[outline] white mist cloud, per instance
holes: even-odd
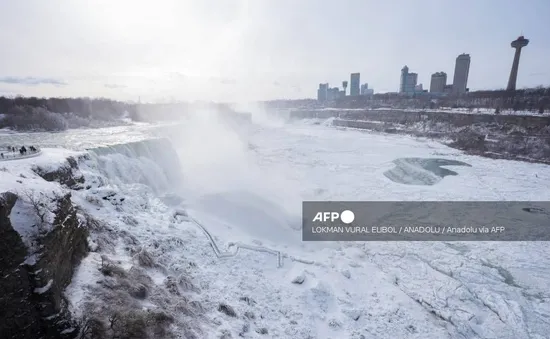
[[[191,204],[198,199],[224,199],[234,195],[244,195],[272,203],[271,209],[278,205],[279,213],[299,215],[299,209],[302,198],[300,191],[300,183],[293,179],[289,168],[285,168],[283,164],[268,165],[259,163],[255,152],[259,149],[263,149],[266,145],[255,145],[250,143],[253,133],[264,133],[257,130],[257,126],[251,129],[245,124],[235,124],[212,111],[204,110],[196,110],[191,114],[167,136],[171,141],[179,155],[185,182],[183,192]],[[275,122],[265,117],[258,122],[263,125],[266,133],[273,133],[273,129],[278,127]],[[262,113],[251,106],[246,106],[254,115]],[[239,104],[240,109],[245,107]]]

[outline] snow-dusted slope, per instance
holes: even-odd
[[[81,153],[64,149],[47,148],[41,150],[41,153],[31,157],[8,161],[4,162],[0,162],[0,193],[7,192],[11,192],[17,194],[21,199],[18,200],[10,215],[12,225],[22,238],[25,244],[30,248],[32,247],[31,237],[38,232],[37,227],[34,227],[38,220],[31,201],[41,202],[46,204],[44,211],[44,220],[51,224],[53,220],[49,220],[53,217],[52,209],[49,205],[53,203],[47,199],[61,194],[63,190],[56,183],[48,182],[38,175],[33,169],[39,167],[46,171],[58,168],[63,165],[67,165],[67,158],[80,155]]]
[[[546,286],[550,278],[550,251],[545,243],[406,243],[305,243],[301,241],[301,200],[545,200],[550,198],[550,166],[487,159],[466,155],[436,143],[399,136],[385,136],[298,123],[281,127],[272,124],[241,131],[215,123],[207,130],[192,124],[168,129],[162,134],[170,140],[170,145],[144,142],[149,146],[117,146],[105,152],[92,151],[91,157],[79,165],[90,189],[73,192],[73,200],[120,235],[107,241],[104,233],[91,238],[93,252],[85,259],[67,292],[75,312],[80,315],[86,302],[94,299],[103,254],[107,254],[125,268],[135,265],[135,255],[127,250],[134,245],[147,252],[158,266],[146,269],[157,289],[148,299],[138,301],[137,307],[152,309],[162,308],[175,314],[176,333],[183,334],[186,321],[199,324],[203,332],[196,332],[197,338],[220,338],[225,332],[246,337],[301,338],[546,338],[550,330],[550,298]],[[458,174],[427,181],[425,185],[406,185],[389,179],[384,173],[395,168],[394,160],[402,158],[435,158],[463,162],[471,166],[447,167]],[[186,300],[202,305],[201,317],[194,318],[178,313],[177,297],[168,298],[161,291],[173,275],[185,275],[196,288],[184,292]],[[228,305],[236,312],[233,317],[220,312],[220,302]],[[179,161],[157,154],[164,151],[177,152]],[[181,185],[172,177],[177,167],[183,176]],[[407,175],[413,176],[420,167],[408,168]],[[43,156],[25,162],[42,161]]]

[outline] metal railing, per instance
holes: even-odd
[[[34,151],[26,147],[26,152],[22,153],[20,151],[21,147],[15,147],[15,152],[9,147],[0,147],[0,161],[5,160],[12,160],[30,158],[38,155],[41,154],[41,149],[37,147],[36,146]]]
[[[284,258],[290,259],[292,261],[310,265],[314,265],[318,264],[314,261],[301,259],[284,253],[279,251],[270,249],[262,246],[254,246],[248,245],[238,242],[237,243],[231,242],[228,245],[228,251],[222,251],[218,246],[214,240],[212,236],[205,226],[195,219],[191,217],[187,216],[184,220],[186,219],[194,224],[201,229],[209,241],[213,251],[217,258],[226,258],[235,257],[240,253],[240,249],[244,249],[252,251],[267,253],[273,255],[277,256],[277,267],[279,268],[283,267],[284,263]]]

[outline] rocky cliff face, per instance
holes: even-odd
[[[0,338],[74,338],[78,331],[71,320],[66,301],[63,296],[63,291],[70,282],[75,268],[88,251],[87,242],[88,230],[81,226],[76,211],[71,201],[70,193],[57,198],[54,221],[51,231],[32,239],[34,243],[33,249],[28,248],[19,234],[12,226],[10,215],[19,197],[12,193],[0,193],[0,278],[0,320]]]
[[[314,118],[321,118],[321,119],[334,117],[346,120],[374,121],[407,125],[425,121],[429,121],[437,123],[444,123],[454,127],[462,127],[477,124],[485,124],[497,126],[515,126],[527,129],[535,133],[550,126],[550,119],[546,116],[497,115],[493,114],[478,114],[418,111],[414,112],[388,109],[389,110],[358,110],[354,111],[332,110],[321,111],[319,110],[297,110],[291,111],[290,115],[292,119]]]
[[[349,111],[329,110],[325,111],[305,110],[291,111],[291,117],[295,119],[306,118],[337,118],[332,122],[332,126],[363,129],[386,133],[406,134],[421,137],[450,140],[448,146],[462,150],[472,154],[499,159],[508,159],[532,162],[550,163],[550,118],[546,116],[530,116],[456,113],[440,112],[410,112],[394,110],[367,110]]]
[[[72,157],[68,157],[66,164],[53,169],[49,169],[40,167],[34,167],[32,170],[44,179],[48,181],[55,181],[69,188],[77,190],[82,189],[84,182],[84,178],[78,169],[78,161],[81,159],[76,159]],[[86,158],[87,156],[83,154],[82,158]]]
[[[0,297],[0,338],[33,338],[42,333],[41,319],[37,306],[32,299],[32,276],[23,263],[27,255],[27,249],[18,233],[12,228],[9,217],[17,198],[15,194],[7,192],[0,194],[0,286],[1,292]]]

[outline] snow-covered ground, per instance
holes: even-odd
[[[78,152],[65,149],[47,148],[29,156],[24,156],[15,160],[0,162],[0,193],[10,191],[22,198],[17,201],[10,215],[11,223],[15,230],[19,232],[25,244],[30,248],[28,262],[30,263],[35,259],[33,253],[35,249],[32,239],[39,233],[46,230],[41,227],[41,221],[44,222],[42,226],[46,226],[51,225],[53,218],[52,212],[55,207],[51,199],[61,195],[63,191],[59,185],[55,183],[46,181],[34,172],[33,169],[36,165],[45,170],[50,170],[55,169],[66,163],[67,157],[80,155]],[[38,203],[45,203],[44,207],[40,208],[44,220],[41,220],[36,210]]]
[[[201,293],[189,292],[186,297],[203,305],[207,313],[199,321],[204,331],[199,338],[218,338],[224,333],[253,338],[547,338],[550,331],[550,295],[546,286],[550,280],[550,250],[545,243],[431,242],[306,243],[301,241],[301,200],[550,200],[550,166],[468,156],[435,142],[396,135],[382,135],[350,130],[344,131],[306,120],[286,125],[263,118],[259,124],[245,128],[228,127],[206,118],[160,129],[153,132],[123,127],[77,134],[67,133],[49,136],[49,143],[77,149],[96,143],[104,147],[106,138],[122,143],[135,142],[128,147],[89,151],[90,159],[79,165],[91,189],[73,192],[73,201],[113,228],[130,234],[165,268],[147,270],[156,285],[163,286],[169,274],[187,274]],[[395,158],[438,158],[461,161],[471,165],[451,168],[459,175],[446,177],[432,185],[405,185],[390,180],[384,173],[394,167]],[[27,185],[38,188],[45,183],[28,169],[33,163],[54,166],[70,151],[43,148],[39,157],[0,164],[0,192]],[[81,314],[85,301],[94,299],[93,287],[100,278],[101,251],[93,252],[84,260],[67,291],[74,313]],[[112,239],[114,243],[109,255],[118,260],[123,268],[129,268],[134,262],[122,239]],[[152,135],[166,137],[179,157],[178,162],[159,155],[167,151],[165,143],[145,141]],[[231,306],[238,315],[234,318],[217,311],[221,302]],[[141,301],[141,307],[153,309],[164,305],[156,299]],[[184,181],[175,183],[173,169],[179,165]],[[98,240],[91,237],[92,250]]]
[[[73,156],[77,156],[84,153],[77,151],[59,148],[45,148],[38,154],[33,154],[33,157],[23,157],[12,161],[0,162],[1,177],[0,182],[0,192],[12,191],[17,190],[18,186],[31,189],[36,189],[37,191],[46,190],[52,187],[53,183],[48,183],[31,170],[35,166],[50,170],[55,169],[66,162],[67,157]],[[21,179],[25,179],[23,183],[18,183]]]
[[[459,108],[443,107],[435,109],[416,109],[412,108],[406,109],[384,107],[380,108],[374,109],[372,110],[390,110],[412,112],[417,112],[421,111],[430,112],[462,113],[465,114],[494,114],[495,110],[487,108],[475,108],[471,109],[467,108]],[[545,112],[544,114],[540,114],[538,110],[534,111],[515,111],[511,109],[504,109],[498,114],[503,115],[522,115],[545,116],[549,116],[550,112]],[[318,110],[325,111],[363,111],[366,109],[360,108],[349,109],[341,108],[324,108]]]
[[[445,112],[452,113],[475,114],[495,114],[495,109],[487,108],[475,108],[471,109],[467,108],[460,108],[443,107],[436,109],[427,109],[422,111],[433,112]],[[542,114],[538,112],[538,109],[533,111],[521,110],[515,111],[511,109],[502,109],[499,114],[502,115],[523,115],[542,116],[546,116],[550,115],[550,112],[546,112]],[[417,109],[407,109],[404,111],[420,111]]]
[[[7,129],[0,129],[0,147],[16,145],[38,145],[43,148],[46,147],[59,147],[73,149],[83,150],[96,147],[128,142],[139,141],[152,137],[162,129],[175,124],[176,123],[160,123],[154,124],[134,122],[131,126],[118,126],[102,128],[86,129],[82,128],[78,129],[70,129],[66,131],[58,132],[17,132]]]

